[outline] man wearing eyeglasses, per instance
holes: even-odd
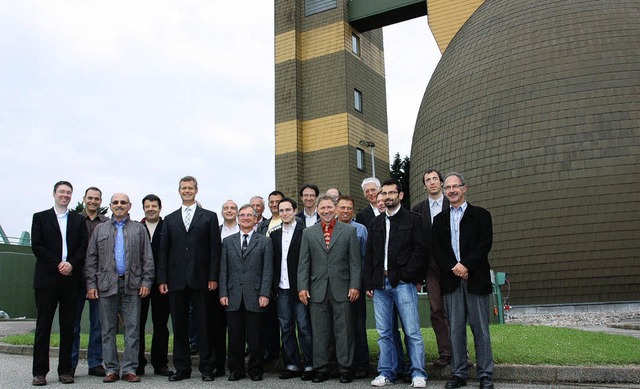
[[[366,295],[373,298],[377,330],[380,336],[378,342],[380,349],[380,357],[378,363],[378,375],[370,384],[378,387],[392,384],[397,380],[402,361],[396,347],[393,334],[394,306],[401,319],[407,345],[413,387],[419,388],[426,387],[427,374],[424,368],[424,344],[420,330],[418,310],[417,285],[425,278],[427,267],[428,249],[425,243],[421,219],[418,214],[403,208],[400,203],[404,196],[401,184],[397,180],[391,179],[384,182],[380,191],[385,201],[386,211],[378,216],[370,223],[364,269],[364,279]]]
[[[319,189],[317,185],[310,183],[306,183],[300,188],[299,193],[301,199],[304,206],[303,210],[302,210],[297,214],[295,216],[306,222],[305,223],[305,227],[309,227],[320,221],[320,217],[317,211],[316,199],[319,194]]]
[[[443,295],[450,328],[452,348],[452,379],[446,384],[446,388],[451,389],[465,386],[468,378],[466,322],[470,325],[475,340],[477,370],[476,375],[482,389],[490,389],[494,387],[492,380],[493,360],[489,330],[489,296],[492,290],[488,257],[492,244],[492,223],[491,214],[483,208],[469,204],[466,200],[467,185],[464,178],[461,174],[454,172],[446,176],[444,182],[444,192],[450,204],[449,208],[444,210],[434,218],[432,232],[433,257],[437,262],[440,269],[441,281],[440,285]]]
[[[111,221],[100,224],[96,227],[89,242],[85,264],[85,274],[88,298],[92,300],[100,299],[99,307],[102,331],[102,347],[106,373],[103,382],[114,382],[121,378],[128,382],[139,382],[140,378],[136,374],[140,337],[140,329],[141,299],[148,296],[154,280],[155,269],[152,250],[146,228],[141,223],[130,220],[129,213],[131,204],[128,196],[122,192],[112,195],[110,207],[113,214]],[[124,323],[124,339],[125,347],[121,364],[119,360],[116,339],[119,312],[121,312]]]
[[[220,277],[219,300],[221,305],[226,308],[229,339],[229,355],[228,362],[230,373],[228,381],[237,381],[245,376],[247,370],[252,381],[261,381],[263,377],[263,356],[264,344],[263,339],[265,314],[266,308],[270,303],[273,272],[273,252],[270,239],[252,230],[258,213],[249,203],[240,208],[238,216],[240,231],[227,237],[223,241],[220,265]],[[245,369],[244,346],[246,341],[249,347],[250,355],[247,369]]]

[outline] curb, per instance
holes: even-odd
[[[518,365],[503,364],[494,366],[494,377],[497,381],[506,382],[528,382],[551,383],[607,383],[640,384],[640,366],[631,365],[627,366],[567,366],[545,365]],[[23,346],[0,343],[0,353],[23,355],[33,355],[33,346]],[[430,378],[447,380],[451,377],[450,367],[440,368],[428,363],[427,368]],[[57,356],[59,351],[58,347],[51,347],[50,356]],[[86,350],[81,349],[79,357],[86,360]],[[470,368],[470,378],[474,378],[476,372]],[[197,366],[197,355],[191,361]],[[375,372],[376,366],[372,365],[370,370]],[[278,366],[274,366],[275,371]]]

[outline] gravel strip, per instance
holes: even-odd
[[[539,314],[533,315],[511,315],[511,317],[505,317],[505,324],[516,324],[539,325],[558,327],[585,327],[603,325],[607,325],[620,322],[626,320],[640,319],[640,311],[632,311],[630,312],[600,312],[578,313]]]

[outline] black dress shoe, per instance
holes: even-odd
[[[145,374],[145,368],[140,366],[136,368],[135,374],[138,376],[144,376]]]
[[[353,381],[353,377],[351,373],[347,372],[344,372],[340,374],[340,383],[350,383]]]
[[[237,381],[245,377],[245,374],[243,373],[231,372],[228,378],[228,381]]]
[[[253,381],[262,381],[263,379],[263,374],[259,373],[255,373],[257,374],[252,374],[250,375],[250,379]]]
[[[329,377],[327,373],[325,372],[319,372],[321,371],[317,372],[312,380],[313,383],[321,383],[327,381]]]
[[[170,369],[166,366],[165,366],[158,368],[154,368],[154,374],[157,375],[162,376],[166,376],[168,377],[175,374],[175,372]]]
[[[88,369],[88,374],[94,376],[106,377],[106,372],[104,367],[102,365],[98,365]]]
[[[183,371],[178,371],[172,375],[168,376],[168,380],[172,382],[181,381],[185,379],[189,379],[191,375],[191,372]]]
[[[457,376],[453,376],[451,380],[446,383],[445,388],[448,389],[452,389],[459,388],[465,386],[466,386],[466,381],[461,378]]]
[[[32,385],[35,386],[43,386],[47,384],[45,376],[35,376],[34,378],[33,376]]]
[[[439,367],[444,367],[448,366],[451,362],[451,357],[449,356],[441,356],[440,358],[433,362],[433,365]]]
[[[299,371],[287,370],[279,374],[279,379],[289,379],[299,377],[301,376],[301,372]]]
[[[74,379],[71,375],[70,372],[69,374],[60,374],[59,377],[59,382],[66,384],[74,383]]]
[[[358,379],[362,379],[367,377],[368,376],[368,372],[367,368],[363,367],[356,367],[354,370],[354,378]]]
[[[205,372],[207,373],[202,373],[202,381],[208,381],[206,382],[212,381],[216,380],[215,379],[213,372]]]
[[[314,376],[314,371],[312,370],[306,370],[302,373],[301,380],[304,381],[309,381],[313,380]]]
[[[221,368],[216,368],[213,373],[215,377],[221,377],[225,375],[225,368],[223,367]]]
[[[479,388],[482,389],[493,389],[494,387],[492,380],[490,377],[481,377],[480,379],[480,383]]]

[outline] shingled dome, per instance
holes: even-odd
[[[454,37],[441,59],[424,94],[414,133],[411,157],[411,193],[416,202],[426,197],[420,176],[425,168],[434,166],[445,172],[455,170],[464,174],[469,182],[468,201],[491,210],[494,224],[494,244],[490,259],[494,269],[507,272],[511,285],[511,303],[517,305],[640,300],[640,1],[570,0],[543,2],[524,0],[486,0]]]

